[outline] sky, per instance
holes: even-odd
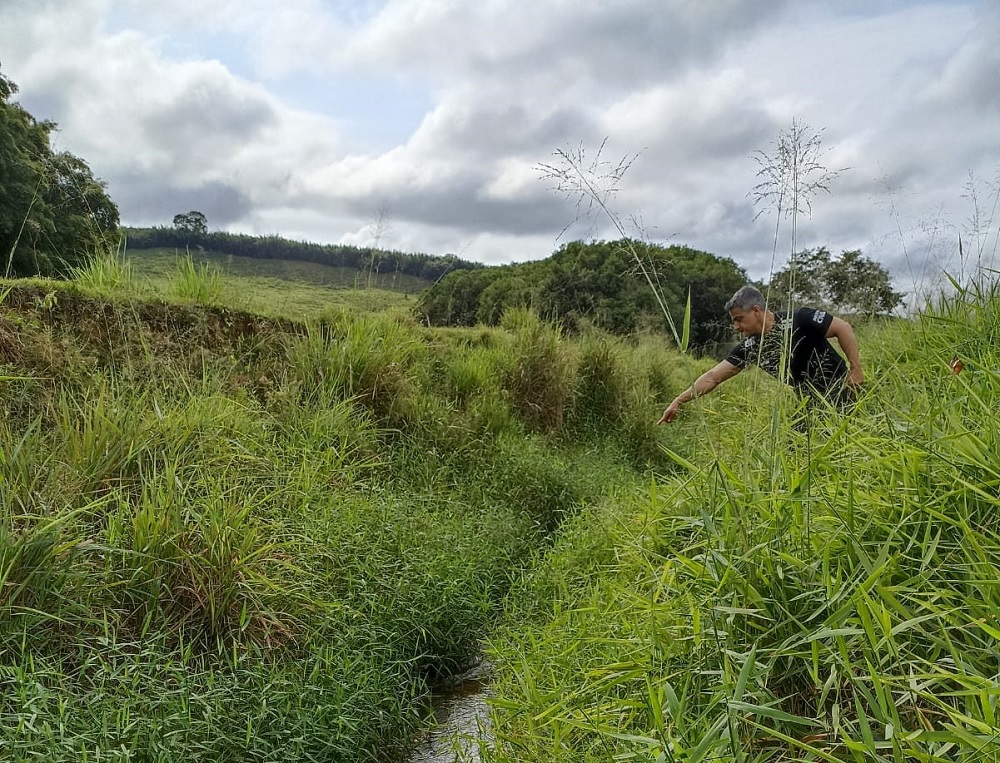
[[[0,72],[21,88],[16,100],[37,118],[57,122],[54,145],[84,159],[118,205],[124,225],[169,226],[177,212],[205,213],[210,229],[459,257],[488,265],[542,259],[570,240],[632,238],[688,246],[734,259],[753,278],[766,279],[793,251],[825,245],[834,254],[857,248],[889,269],[899,289],[912,293],[996,258],[1000,145],[1000,3],[991,0],[299,0],[0,0]],[[776,200],[753,193],[795,125],[811,147],[812,173],[801,172],[804,188],[798,214],[779,214]]]

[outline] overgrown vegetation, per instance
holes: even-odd
[[[564,525],[555,548],[509,599],[508,626],[494,641],[494,744],[483,750],[487,761],[862,760],[985,761],[1000,758],[1000,724],[996,715],[1000,561],[996,408],[1000,386],[997,334],[1000,329],[1000,286],[984,282],[941,301],[915,320],[867,328],[864,345],[873,385],[852,418],[819,412],[805,433],[788,426],[793,401],[772,385],[758,388],[755,376],[734,381],[683,425],[700,433],[703,445],[697,454],[676,454],[683,473],[587,507]],[[964,365],[948,365],[956,352]]]
[[[9,759],[77,760],[86,755],[126,759],[385,760],[403,756],[435,679],[468,663],[491,631],[495,737],[482,752],[489,761],[878,759],[989,760],[997,758],[995,638],[1000,610],[991,596],[998,577],[996,426],[1000,290],[988,283],[962,289],[916,319],[866,327],[862,340],[872,385],[854,417],[816,411],[806,433],[790,427],[795,400],[757,373],[741,376],[666,431],[652,427],[661,405],[698,374],[700,361],[668,351],[655,336],[628,341],[586,323],[571,335],[525,308],[507,310],[496,327],[428,329],[402,314],[331,312],[311,322],[276,321],[226,308],[198,295],[214,283],[212,272],[183,263],[172,279],[193,289],[182,305],[133,299],[134,270],[122,256],[109,256],[77,270],[74,283],[10,283],[0,304],[0,486],[1,647],[7,703],[0,712],[0,741]]]
[[[952,281],[955,292],[912,320],[867,326],[863,336],[870,388],[850,417],[816,407],[806,412],[806,427],[790,426],[804,411],[787,389],[760,385],[760,375],[741,376],[709,399],[699,398],[683,429],[700,437],[696,452],[666,445],[682,473],[654,478],[644,491],[630,486],[566,519],[554,547],[508,597],[505,625],[494,638],[493,737],[480,745],[484,761],[690,761],[865,760],[979,761],[1000,759],[995,648],[1000,612],[992,593],[1000,579],[1000,535],[996,532],[998,432],[991,422],[999,388],[995,338],[1000,322],[1000,285],[980,269],[978,282]],[[836,177],[819,163],[820,139],[797,121],[778,140],[775,155],[760,154],[760,183],[751,194],[776,212],[775,253],[782,219],[790,219],[791,260],[772,283],[772,299],[794,305],[807,287],[822,305],[844,307],[851,292],[840,281],[857,276],[873,283],[859,312],[878,313],[895,308],[900,298],[878,280],[880,268],[852,251],[832,263],[826,250],[796,254],[797,216],[809,212],[812,197]],[[613,219],[599,190],[589,183],[583,191]]]
[[[692,345],[704,350],[730,338],[731,331],[720,316],[724,316],[723,306],[734,291],[747,282],[746,273],[731,260],[681,246],[661,246],[626,239],[610,242],[570,242],[545,260],[507,266],[451,273],[420,295],[417,311],[428,325],[496,325],[509,309],[528,308],[574,332],[586,323],[622,336],[648,330],[669,337],[671,316],[683,316],[690,296]]]
[[[4,656],[5,703],[0,710],[0,743],[8,760],[383,760],[401,757],[421,719],[430,685],[472,659],[500,613],[502,599],[563,519],[656,462],[666,469],[649,413],[686,380],[662,347],[638,351],[612,336],[595,332],[581,345],[526,311],[510,317],[503,328],[430,331],[400,317],[342,312],[308,323],[273,321],[188,298],[189,306],[84,295],[83,288],[111,294],[133,277],[126,261],[110,257],[77,274],[80,284],[12,283],[0,305],[0,507],[0,569],[5,591],[0,607],[0,649]],[[177,282],[205,286],[205,276],[196,267]]]

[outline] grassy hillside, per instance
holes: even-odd
[[[792,401],[757,375],[737,377],[670,430],[698,434],[701,447],[675,458],[683,472],[611,501],[589,505],[564,523],[554,548],[508,599],[507,625],[494,640],[496,743],[485,752],[488,761],[871,761],[994,761],[1000,759],[998,640],[1000,633],[1000,424],[1000,290],[991,285],[949,298],[910,322],[870,328],[861,336],[869,389],[853,418],[817,414],[805,433],[789,426]],[[954,375],[949,364],[957,354],[965,366]]]
[[[505,594],[539,555],[564,517],[639,479],[650,464],[666,469],[653,426],[660,401],[676,392],[695,368],[670,367],[671,356],[655,346],[639,352],[599,333],[571,343],[527,313],[512,315],[501,329],[432,332],[394,315],[336,311],[317,321],[277,320],[201,302],[214,278],[199,268],[176,282],[198,298],[175,304],[132,297],[133,272],[120,260],[79,273],[76,283],[20,282],[0,287],[0,510],[0,645],[5,699],[0,707],[0,743],[6,760],[276,761],[400,760],[421,720],[432,681],[470,661],[499,619]]]
[[[402,273],[379,274],[309,262],[252,258],[201,251],[190,254],[176,249],[145,249],[128,252],[126,261],[131,267],[131,277],[124,291],[175,301],[184,299],[216,304],[272,317],[306,320],[339,309],[364,312],[381,312],[396,309],[409,311],[412,306],[412,296],[428,286],[428,282]],[[199,287],[202,293],[185,291],[185,283]],[[120,266],[112,262],[107,266],[120,270]]]
[[[653,426],[664,405],[706,365],[647,341],[636,345],[593,330],[568,338],[525,311],[511,311],[497,328],[426,330],[400,311],[327,310],[308,320],[267,317],[226,304],[219,274],[189,261],[172,272],[159,298],[147,291],[129,262],[99,259],[70,284],[41,281],[0,285],[0,581],[0,646],[3,656],[0,746],[9,760],[403,760],[435,680],[473,660],[485,638],[496,671],[491,690],[495,739],[483,741],[482,758],[497,763],[544,761],[996,760],[999,756],[997,639],[1000,635],[999,427],[1000,292],[992,286],[960,293],[913,320],[864,327],[861,339],[868,392],[851,418],[815,410],[805,431],[791,426],[797,401],[770,379],[750,371],[694,403],[669,427]]]

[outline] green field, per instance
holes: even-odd
[[[342,268],[307,262],[248,258],[203,251],[190,253],[190,260],[198,267],[205,267],[219,274],[221,283],[217,301],[231,307],[270,316],[303,319],[315,317],[332,310],[345,309],[366,312],[378,312],[393,309],[410,310],[414,296],[430,284],[402,273],[370,274],[351,268]],[[186,252],[169,249],[147,249],[128,252],[127,258],[150,293],[168,298],[177,296],[172,285],[188,256]]]
[[[493,735],[482,740],[480,758],[491,763],[607,761],[992,761],[1000,759],[1000,523],[1000,289],[987,281],[971,284],[909,319],[864,326],[860,332],[866,391],[852,416],[817,408],[800,428],[798,400],[761,373],[748,372],[691,404],[673,425],[654,426],[666,403],[712,362],[668,350],[666,339],[627,340],[594,330],[568,337],[527,310],[510,311],[497,327],[428,330],[394,307],[303,311],[262,287],[254,298],[284,306],[262,316],[229,299],[255,277],[161,254],[161,265],[112,257],[96,261],[68,283],[39,280],[0,284],[0,577],[1,751],[11,761],[404,761],[425,716],[433,687],[486,652],[493,667],[490,701]]]

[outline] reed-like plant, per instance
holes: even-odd
[[[624,156],[616,162],[605,160],[604,155],[607,137],[591,158],[583,145],[573,148],[560,148],[554,152],[555,164],[541,163],[536,166],[543,179],[552,183],[552,189],[574,203],[577,213],[577,220],[586,219],[594,227],[607,223],[620,237],[622,244],[631,256],[639,273],[641,273],[663,314],[676,347],[683,353],[687,351],[690,342],[691,324],[690,293],[683,315],[677,315],[670,310],[654,263],[647,260],[637,243],[644,235],[639,215],[624,219],[614,207],[614,202],[620,191],[623,180],[639,154]],[[569,230],[570,222],[563,231]]]

